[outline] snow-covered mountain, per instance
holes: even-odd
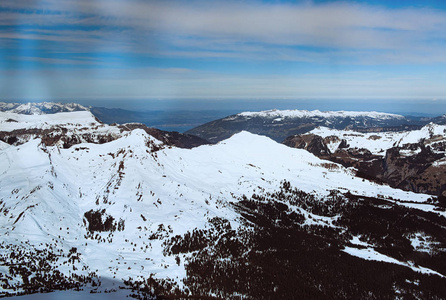
[[[336,151],[343,140],[350,146],[347,148],[360,148],[369,150],[372,154],[381,155],[385,155],[385,151],[393,147],[403,147],[408,144],[415,144],[421,142],[427,147],[433,148],[438,153],[446,154],[439,148],[440,144],[444,143],[446,139],[446,126],[431,123],[418,130],[393,132],[365,133],[356,132],[351,130],[339,130],[323,127],[319,127],[309,132],[308,134],[318,135],[327,140],[327,145],[332,153]],[[329,137],[334,137],[330,141]],[[407,153],[405,154],[409,155],[412,153]]]
[[[59,103],[51,102],[31,103],[33,102],[25,103],[10,103],[0,102],[0,111],[31,115],[35,115],[50,114],[61,112],[86,111],[90,109],[88,108],[76,103]]]
[[[446,181],[444,175],[446,171],[446,126],[431,123],[418,130],[394,132],[380,132],[364,133],[347,130],[339,130],[323,127],[319,127],[306,134],[292,136],[283,141],[286,145],[297,148],[306,149],[319,157],[340,163],[347,167],[355,167],[364,178],[383,180],[395,187],[414,191],[442,195],[446,188]]]
[[[346,111],[324,111],[324,112],[317,110],[310,111],[304,110],[267,110],[269,111],[253,112],[243,112],[235,116],[241,116],[249,118],[259,117],[268,118],[274,118],[278,123],[283,118],[325,118],[329,119],[344,118],[367,118],[381,120],[404,119],[404,117],[400,115],[372,111],[370,112]]]
[[[153,128],[149,128],[143,124],[135,123],[111,126],[102,123],[88,111],[79,111],[68,113],[64,112],[60,113],[36,115],[32,115],[9,112],[0,113],[0,141],[13,145],[19,145],[32,139],[40,137],[45,145],[58,145],[65,148],[84,142],[103,143],[122,137],[124,133],[136,129],[143,129],[145,132],[161,141],[168,146],[175,146],[183,148],[190,148],[209,143],[198,137],[190,135],[164,131]]]
[[[322,112],[317,110],[313,111],[299,110],[268,110],[270,111],[252,112],[245,112],[230,116],[204,124],[188,131],[185,133],[196,135],[212,142],[217,142],[227,138],[233,134],[245,130],[257,134],[265,135],[279,142],[283,141],[287,137],[292,135],[305,133],[319,126],[322,126],[337,129],[362,129],[390,127],[397,128],[410,125],[417,125],[417,123],[400,115],[375,112],[335,111]]]
[[[315,298],[353,298],[413,295],[445,297],[446,213],[435,197],[403,191],[355,177],[355,172],[338,164],[323,160],[302,149],[293,149],[265,137],[243,131],[217,144],[184,149],[169,145],[140,128],[102,125],[87,111],[45,115],[24,115],[8,112],[0,113],[1,132],[24,132],[12,143],[0,142],[0,277],[0,296],[68,289],[82,289],[105,293],[127,288],[138,299],[160,296],[228,299]],[[60,138],[56,139],[55,128],[61,128]],[[111,136],[106,141],[92,137]]]

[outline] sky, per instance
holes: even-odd
[[[221,1],[63,0],[0,0],[0,99],[9,101],[18,99],[47,100],[124,99],[128,101],[146,99],[201,99],[205,101],[223,101],[227,99],[265,99],[318,101],[396,101],[415,101],[421,110],[430,105],[446,108],[446,1]]]

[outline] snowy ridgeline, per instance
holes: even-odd
[[[52,102],[32,103],[10,103],[0,102],[0,112],[9,112],[22,114],[33,115],[37,115],[50,114],[64,112],[85,111],[89,110],[88,108],[79,104],[75,103],[56,103]]]
[[[236,115],[236,116],[247,117],[279,118],[313,118],[317,117],[330,119],[331,118],[349,118],[364,117],[376,119],[404,119],[404,116],[395,114],[384,113],[380,112],[372,112],[350,111],[323,111],[315,110],[311,111],[305,110],[267,110],[269,111],[255,112],[244,112]]]
[[[86,127],[91,128],[102,125],[89,111],[79,111],[75,112],[64,112],[52,114],[48,114],[36,115],[38,114],[29,115],[20,113],[8,112],[2,112],[0,115],[0,131],[10,131],[22,129],[49,129],[56,126],[63,127],[67,127],[67,129],[83,128]]]
[[[379,232],[371,234],[357,223],[368,218],[360,211],[361,221],[356,219],[354,211],[361,208],[394,212],[391,217],[414,213],[413,223],[421,214],[432,224],[443,224],[446,214],[429,195],[406,192],[357,178],[353,170],[318,158],[304,150],[290,148],[265,137],[243,132],[217,144],[185,149],[167,146],[141,129],[126,132],[98,123],[88,111],[37,116],[8,113],[0,113],[0,122],[3,131],[23,129],[63,127],[67,134],[76,135],[78,130],[120,134],[118,138],[103,144],[81,142],[66,149],[57,144],[48,146],[38,137],[16,147],[0,141],[0,198],[1,272],[2,294],[29,293],[59,289],[86,289],[104,293],[132,287],[147,285],[149,294],[208,295],[229,298],[241,295],[255,299],[256,290],[248,290],[233,283],[231,289],[206,283],[206,276],[220,283],[222,274],[243,282],[234,272],[243,265],[250,269],[245,278],[268,276],[250,272],[267,266],[255,266],[248,253],[264,253],[260,250],[252,252],[264,240],[260,233],[271,233],[280,228],[291,231],[297,242],[302,238],[312,242],[292,246],[304,256],[323,251],[351,254],[335,258],[349,261],[360,258],[391,263],[415,272],[423,281],[438,280],[422,274],[433,274],[442,280],[445,271],[442,265],[435,267],[435,260],[444,253],[444,241],[418,224],[403,235],[395,233],[416,260],[419,253],[431,255],[426,266],[412,267],[409,255],[397,257],[379,237]],[[413,247],[414,238],[427,235],[434,241],[424,248]],[[224,264],[226,272],[200,274],[212,263]],[[282,288],[278,281],[276,286],[264,286],[267,298]],[[356,234],[361,233],[364,246],[351,242],[353,227]],[[323,242],[317,249],[297,250],[304,245],[311,246]],[[289,238],[284,238],[269,247],[278,247]],[[366,258],[362,253],[365,246],[372,255]],[[317,258],[323,260],[332,257],[328,253]],[[382,219],[380,223],[391,224],[394,220]]]
[[[393,114],[377,112],[349,111],[322,111],[316,110],[312,111],[300,110],[268,110],[270,111],[252,112],[244,112],[209,122],[187,131],[185,133],[193,134],[213,142],[221,141],[230,137],[235,133],[245,130],[253,133],[265,135],[276,141],[281,142],[292,135],[301,134],[305,134],[319,126],[343,130],[376,131],[376,132],[387,131],[396,131],[418,129],[422,126],[427,124],[427,119],[422,119]]]
[[[418,130],[393,132],[384,132],[362,133],[349,130],[340,130],[323,127],[319,127],[307,133],[320,136],[324,138],[337,137],[328,145],[332,153],[334,153],[344,139],[346,141],[350,148],[367,149],[373,154],[378,155],[384,155],[386,150],[395,147],[402,147],[407,144],[414,144],[422,142],[427,146],[437,143],[443,143],[446,139],[446,126],[431,123]]]

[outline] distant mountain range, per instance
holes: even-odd
[[[59,107],[60,112],[45,114],[43,110],[54,111],[45,105],[41,112],[14,108],[0,112],[0,295],[5,296],[82,289],[90,294],[147,299],[390,299],[398,298],[446,299],[446,202],[423,188],[423,176],[411,182],[420,186],[416,193],[383,184],[384,179],[411,175],[412,164],[426,164],[427,169],[444,165],[445,126],[429,125],[419,130],[406,132],[368,133],[318,128],[306,135],[292,136],[285,145],[264,136],[242,131],[216,144],[203,144],[201,139],[184,146],[191,136],[159,131],[136,123],[108,125],[101,122],[88,110],[77,110],[73,106]],[[372,124],[397,126],[401,116],[382,114],[309,112],[300,117],[350,126],[354,119],[359,129]],[[384,173],[387,177],[372,176],[371,180],[357,176],[363,165],[385,159],[387,164]],[[265,117],[249,113],[241,116],[247,119]],[[443,174],[437,173],[437,182],[445,182]],[[430,172],[428,180],[435,180],[435,172]]]
[[[185,132],[189,134],[195,135],[214,143],[220,141],[229,137],[235,133],[244,130],[257,134],[265,135],[276,141],[280,142],[289,136],[308,132],[320,126],[336,129],[349,129],[359,131],[396,131],[418,129],[430,122],[439,122],[439,124],[444,124],[446,117],[441,117],[432,119],[428,118],[412,117],[405,117],[400,115],[374,112],[361,112],[339,111],[330,112],[295,110],[272,110],[260,112],[247,112],[241,113],[206,123]]]
[[[156,128],[167,131],[176,131],[180,133],[205,123],[228,115],[234,113],[234,110],[203,110],[199,111],[177,110],[173,109],[169,110],[160,110],[154,109],[146,111],[137,111],[118,108],[111,108],[91,106],[84,106],[74,103],[56,103],[52,102],[32,103],[10,103],[0,102],[0,111],[8,111],[29,114],[34,114],[51,113],[72,111],[87,110],[91,111],[100,121],[109,124],[140,123],[152,128]]]
[[[446,124],[446,115],[438,117],[408,116],[401,118],[394,114],[376,113],[373,119],[370,112],[330,112],[291,110],[276,110],[257,112],[246,112],[233,115],[234,110],[203,110],[197,111],[175,110],[161,110],[137,111],[115,108],[84,106],[75,103],[65,104],[49,102],[37,103],[0,103],[0,111],[12,111],[31,114],[50,113],[84,110],[89,110],[101,121],[107,124],[141,123],[149,127],[170,131],[186,132],[203,138],[212,142],[216,142],[229,137],[233,134],[242,130],[265,135],[281,142],[288,136],[307,132],[319,126],[323,126],[338,129],[353,129],[361,131],[394,131],[418,129],[430,122],[438,124]],[[376,118],[376,114],[387,116],[384,121],[380,117]]]
[[[68,148],[75,144],[83,142],[90,143],[104,143],[112,141],[122,137],[123,133],[131,131],[135,129],[141,129],[150,135],[161,141],[166,145],[184,148],[190,148],[210,143],[201,138],[191,135],[165,131],[154,128],[150,128],[143,124],[139,123],[128,123],[111,127],[104,124],[95,116],[90,112],[95,108],[88,108],[78,104],[72,103],[65,104],[44,102],[44,103],[13,104],[7,103],[0,103],[0,111],[5,112],[2,116],[3,120],[0,119],[0,140],[12,145],[19,145],[38,137],[42,138],[44,143],[48,145],[53,145],[58,144]],[[77,128],[76,135],[67,135],[68,128],[76,128],[76,122],[83,122],[88,119],[92,119],[90,124],[85,128]],[[68,112],[78,112],[75,114],[68,114]]]
[[[430,119],[426,120],[433,123],[442,125],[446,125],[446,114],[444,115]]]

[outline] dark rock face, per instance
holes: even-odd
[[[63,144],[63,148],[67,149],[74,145],[82,143],[92,143],[101,144],[112,141],[120,137],[119,136],[110,134],[96,134],[88,131],[71,135],[67,135],[68,129],[59,126],[48,129],[41,129],[37,128],[25,129],[21,129],[10,131],[0,131],[0,140],[11,145],[15,145],[16,146],[24,143],[32,139],[41,138],[44,145],[49,146],[53,146],[60,142]]]
[[[345,139],[342,139],[340,145],[339,144],[338,149],[349,148],[349,145]]]
[[[283,143],[288,146],[295,148],[304,149],[312,153],[320,158],[341,164],[346,167],[353,167],[357,169],[357,176],[380,183],[387,183],[392,187],[414,192],[425,193],[440,196],[446,189],[446,165],[434,165],[436,161],[444,157],[439,151],[444,151],[446,142],[442,141],[425,146],[425,140],[418,143],[406,144],[400,147],[393,147],[387,150],[385,156],[374,155],[367,149],[350,148],[346,141],[342,140],[336,151],[332,154],[327,147],[329,140],[337,137],[328,137],[325,139],[319,136],[311,134],[288,137]],[[413,155],[406,155],[405,150],[417,153]]]
[[[115,221],[113,217],[109,215],[106,214],[104,208],[103,210],[99,210],[95,211],[92,210],[85,212],[84,216],[85,218],[88,222],[88,230],[91,231],[115,231],[117,226]]]
[[[403,147],[395,147],[387,150],[385,158],[383,160],[383,171],[382,178],[391,185],[401,189],[406,190],[423,193],[427,193],[439,195],[446,189],[446,168],[441,166],[436,167],[432,164],[437,160],[443,158],[444,154],[434,153],[431,148],[421,143],[408,144]],[[418,154],[411,156],[406,156],[400,153],[405,150],[419,150]]]
[[[311,153],[317,156],[325,156],[331,154],[331,153],[324,141],[322,137],[314,135],[299,135],[286,138],[283,143],[288,146],[301,149],[305,149]]]

